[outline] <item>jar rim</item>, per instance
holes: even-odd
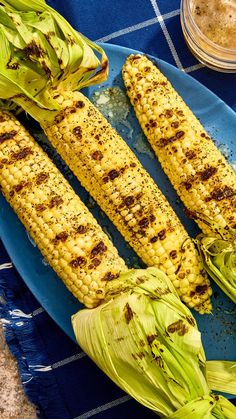
[[[184,13],[184,8],[186,7],[187,12],[189,21],[191,22],[192,28],[203,41],[209,45],[212,48],[213,52],[214,50],[218,53],[222,52],[226,55],[235,55],[236,57],[236,49],[228,48],[226,48],[213,42],[201,31],[199,27],[195,22],[193,18],[192,13],[190,6],[191,1],[187,0],[181,0],[181,9]]]

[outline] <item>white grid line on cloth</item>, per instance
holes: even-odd
[[[45,311],[43,307],[39,307],[39,308],[34,310],[31,314],[32,317],[37,316],[39,314],[40,314]]]
[[[164,21],[163,17],[157,4],[156,0],[150,0],[150,1],[155,12],[159,22],[162,30],[167,42],[175,62],[177,66],[180,70],[183,70],[183,67],[178,55],[178,54],[171,38]]]
[[[97,38],[96,42],[106,42],[110,40],[118,37],[135,31],[150,26],[159,22],[160,17],[157,16],[157,17],[144,21],[135,25],[130,26],[114,32],[98,39]],[[167,19],[176,16],[180,14],[180,10],[178,9],[173,11],[172,11],[162,15],[162,19]]]
[[[185,68],[184,69],[183,68],[184,72],[189,73],[200,69],[205,67],[205,65],[201,63],[199,63]]]
[[[51,366],[53,369],[58,368],[65,365],[75,361],[84,357],[87,356],[86,353],[82,352],[76,354],[66,358],[51,365]]]
[[[120,398],[114,400],[110,402],[93,409],[84,413],[85,414],[80,415],[73,419],[86,419],[99,413],[114,407],[126,402],[131,399],[131,397],[127,395]]]
[[[66,358],[60,361],[54,363],[50,365],[29,365],[30,367],[36,371],[46,372],[51,371],[54,369],[61,367],[75,361],[88,356],[87,355],[87,354],[83,352],[81,352]]]

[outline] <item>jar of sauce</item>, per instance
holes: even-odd
[[[236,0],[181,0],[181,23],[185,39],[190,49],[200,62],[216,70],[226,72],[236,72]]]

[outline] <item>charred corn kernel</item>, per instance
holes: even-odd
[[[11,205],[48,262],[63,281],[69,290],[83,303],[88,307],[93,307],[99,304],[104,295],[104,289],[107,280],[117,277],[121,271],[125,271],[127,268],[124,261],[119,256],[116,249],[88,210],[59,171],[46,154],[29,134],[18,122],[13,116],[6,112],[0,112],[0,185],[4,195]],[[29,166],[31,177],[28,170],[23,170]]]
[[[208,135],[201,124],[174,89],[170,83],[157,67],[145,55],[131,55],[123,66],[123,77],[128,95],[135,110],[137,117],[144,132],[162,166],[185,205],[192,215],[198,213],[204,217],[209,217],[221,228],[236,228],[236,177],[234,172]],[[197,219],[198,224],[205,234],[210,233],[210,227],[204,222]]]
[[[210,287],[208,279],[204,274],[198,254],[187,233],[171,207],[154,182],[125,142],[116,132],[102,115],[81,92],[64,92],[60,99],[63,108],[52,122],[41,123],[43,128],[50,141],[83,185],[97,202],[129,243],[148,266],[158,266],[175,281],[180,281],[176,273],[182,273],[187,281],[189,273],[195,276],[196,285],[201,281],[202,287],[184,289],[184,293],[181,293],[181,288],[177,287],[180,292],[180,297],[187,295],[196,310],[209,312],[211,308],[208,291]],[[71,107],[67,106],[68,97],[73,99]],[[194,303],[194,297],[199,294],[200,302]],[[182,248],[185,242],[189,242],[188,248]],[[159,258],[164,254],[164,262]],[[188,260],[192,260],[189,268]]]

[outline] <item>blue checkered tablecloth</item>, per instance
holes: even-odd
[[[5,326],[8,344],[17,358],[23,384],[28,397],[38,408],[40,417],[51,419],[85,419],[90,417],[116,419],[125,418],[148,419],[156,416],[133,400],[114,385],[60,329],[40,306],[14,268],[0,240],[0,292],[6,303],[0,307],[2,320]],[[216,73],[196,61],[187,48],[181,32],[179,10],[180,0],[121,0],[117,1],[105,0],[69,0],[65,1],[55,0],[48,0],[49,4],[56,9],[77,29],[93,40],[117,44],[145,52],[163,59],[196,78],[214,92],[236,111],[236,74]],[[18,321],[23,322],[23,327],[17,328]]]

